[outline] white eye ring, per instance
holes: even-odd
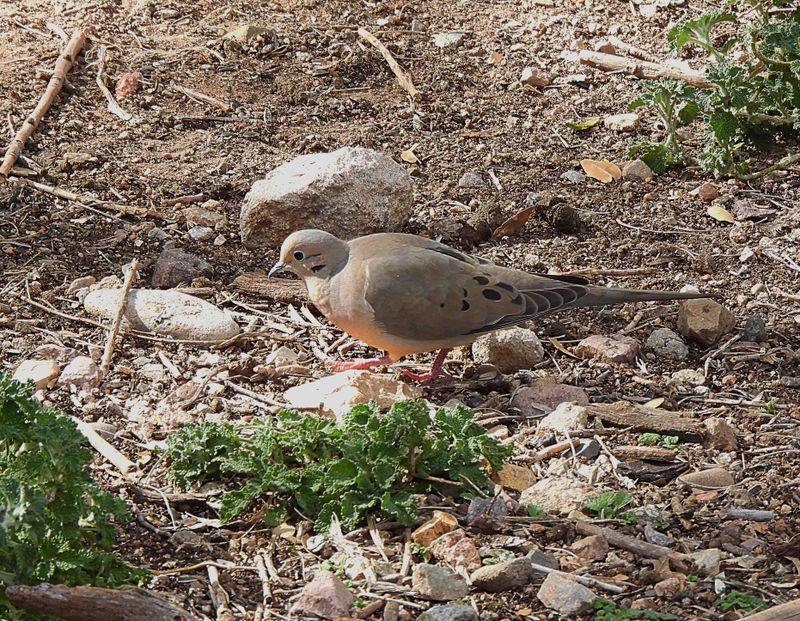
[[[294,260],[301,261],[306,257],[302,251],[298,250],[293,253]]]

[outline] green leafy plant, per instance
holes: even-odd
[[[547,518],[547,513],[537,505],[527,505],[526,510],[528,516],[532,518]]]
[[[731,590],[726,595],[719,599],[716,603],[717,608],[725,613],[734,610],[750,611],[766,609],[767,605],[763,599],[757,596],[736,590]]]
[[[636,610],[617,605],[616,603],[605,598],[599,597],[594,600],[593,604],[595,612],[594,621],[625,621],[636,620],[659,621],[678,621],[678,617],[671,614],[661,613],[646,609],[640,610]]]
[[[33,585],[43,582],[77,585],[84,584],[111,587],[131,583],[144,583],[149,575],[146,571],[133,568],[115,556],[106,552],[115,539],[114,522],[128,519],[127,508],[122,501],[101,490],[85,470],[91,459],[90,453],[81,446],[83,438],[72,421],[52,409],[44,409],[32,396],[33,384],[24,385],[0,373],[0,618],[26,620],[47,618],[15,609],[6,598],[5,588],[12,585]]]
[[[659,116],[665,127],[663,140],[659,142],[639,142],[630,148],[631,156],[642,157],[657,173],[669,167],[696,161],[707,170],[750,180],[800,161],[800,153],[793,153],[763,170],[746,174],[759,154],[798,136],[800,132],[800,7],[788,0],[730,0],[727,4],[729,10],[708,12],[694,19],[682,21],[668,31],[667,37],[676,55],[687,46],[699,48],[706,56],[708,63],[707,80],[710,88],[695,88],[670,79],[642,83],[641,95],[632,103],[633,107],[648,106]],[[677,129],[696,120],[702,121],[705,133],[705,149],[694,157],[686,151],[677,138]]]
[[[622,512],[621,509],[628,505],[632,500],[631,494],[621,491],[615,492],[604,492],[584,506],[586,510],[593,514],[599,519],[620,519],[629,523],[636,523],[636,517],[632,513],[626,512]]]
[[[227,478],[231,489],[223,495],[220,513],[223,520],[230,521],[252,508],[258,500],[258,511],[267,523],[274,524],[285,519],[290,508],[295,507],[304,514],[315,517],[318,529],[326,529],[335,513],[345,528],[356,528],[369,512],[377,512],[409,525],[415,521],[418,508],[413,494],[425,492],[445,481],[452,481],[464,497],[470,497],[474,487],[486,486],[487,480],[484,458],[493,469],[499,469],[512,450],[488,436],[466,408],[440,409],[431,417],[423,401],[397,403],[383,416],[374,404],[357,406],[340,422],[284,410],[275,417],[260,417],[247,424],[213,429],[206,424],[186,426],[168,439],[166,452],[170,459],[170,476],[181,487],[211,479]]]
[[[646,446],[651,446],[660,445],[664,448],[672,450],[676,452],[680,451],[680,440],[678,436],[665,436],[657,433],[649,432],[640,435],[638,439],[639,444]]]

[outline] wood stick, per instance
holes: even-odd
[[[415,100],[419,99],[420,95],[419,91],[416,89],[410,76],[397,62],[389,50],[371,33],[363,28],[358,28],[358,35],[369,43],[379,51],[396,77],[401,87]]]
[[[800,599],[796,599],[791,601],[745,617],[739,621],[800,621]]]
[[[55,68],[44,93],[33,111],[21,126],[7,149],[0,168],[0,181],[6,181],[28,138],[35,132],[43,117],[52,105],[56,97],[63,87],[66,75],[73,65],[78,55],[85,45],[87,35],[85,30],[78,29],[73,32],[72,36],[56,62]]]
[[[282,303],[294,303],[305,302],[308,298],[305,286],[302,281],[270,278],[267,276],[254,273],[243,273],[235,278],[232,284],[236,288],[242,291]]]
[[[130,265],[121,290],[119,303],[111,325],[102,357],[100,370],[102,379],[107,376],[122,321],[127,304],[128,294],[137,277],[138,265],[138,260],[134,258]]]
[[[11,585],[6,590],[6,594],[13,605],[28,610],[44,614],[57,616],[68,621],[106,621],[110,619],[117,621],[199,621],[198,618],[158,595],[143,589],[128,587],[113,589],[88,586],[69,587],[44,583],[37,586]]]
[[[105,67],[106,47],[100,44],[98,54],[98,65],[96,78],[96,82],[101,91],[106,98],[109,112],[119,117],[124,121],[129,121],[135,117],[132,114],[126,111],[119,105],[110,91],[105,84],[103,78],[103,72]]]
[[[635,58],[654,63],[658,63],[658,58],[645,50],[622,40],[614,36],[609,36],[608,39],[609,43],[616,48],[625,52]]]
[[[642,558],[657,559],[668,557],[671,564],[675,565],[675,569],[685,568],[693,563],[690,556],[672,550],[668,548],[647,542],[621,533],[612,529],[599,526],[583,520],[576,520],[576,532],[586,535],[599,535],[605,538],[610,545],[630,552]]]
[[[582,50],[578,57],[581,64],[608,71],[622,71],[641,78],[650,79],[657,79],[663,77],[669,77],[699,88],[708,89],[715,87],[712,83],[708,82],[705,74],[658,63],[587,50]]]
[[[173,85],[172,88],[190,98],[213,106],[227,113],[233,109],[231,105],[224,101],[191,88],[178,85]]]
[[[624,592],[624,588],[617,585],[610,584],[599,580],[590,576],[572,574],[565,572],[543,565],[531,561],[531,565],[535,571],[548,574],[553,573],[587,586],[600,588],[611,593],[618,594]]]
[[[95,449],[121,473],[127,477],[128,473],[135,467],[135,464],[103,438],[87,423],[71,415],[72,420],[76,423],[78,429]]]
[[[683,440],[696,441],[703,438],[704,432],[699,422],[680,413],[656,410],[621,401],[609,404],[593,404],[585,406],[590,417],[595,417],[618,426],[628,427],[636,431],[649,431],[677,435]]]
[[[216,611],[216,617],[217,621],[233,621],[234,617],[230,607],[229,595],[222,586],[219,581],[219,572],[216,566],[210,564],[207,568],[209,580],[209,591],[212,602]]]

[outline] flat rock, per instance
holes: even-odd
[[[134,329],[179,339],[198,341],[217,341],[231,338],[240,332],[240,328],[230,315],[204,300],[177,291],[165,290],[133,289],[129,292],[124,315],[126,322]],[[84,301],[84,307],[91,314],[111,320],[118,309],[121,289],[105,289],[89,292]]]
[[[345,147],[332,152],[302,155],[270,171],[263,180],[255,182],[242,203],[240,217],[240,232],[243,243],[250,248],[278,246],[291,231],[307,228],[321,228],[345,239],[374,232],[400,230],[411,215],[413,207],[413,189],[411,181],[404,169],[387,155],[365,148]]]
[[[480,337],[472,344],[472,352],[475,362],[479,364],[491,364],[495,366],[503,373],[512,373],[522,369],[530,369],[544,358],[544,350],[535,332],[526,328],[514,327],[509,329],[490,333]]]
[[[481,567],[481,559],[479,550],[474,540],[466,535],[463,530],[459,529],[440,536],[431,543],[429,547],[432,555],[452,567],[463,567],[468,571],[473,571]]]
[[[214,230],[209,227],[203,226],[195,226],[188,229],[188,234],[191,239],[195,241],[206,241],[210,239],[215,236]]]
[[[58,381],[58,385],[72,385],[82,389],[90,389],[96,387],[101,381],[100,369],[92,359],[86,356],[77,356],[68,363],[61,372]]]
[[[688,347],[677,333],[668,328],[658,328],[652,332],[645,343],[646,347],[652,350],[657,356],[668,359],[681,361],[687,359],[689,352]]]
[[[187,207],[183,212],[183,214],[189,227],[202,226],[212,228],[220,228],[224,226],[226,222],[226,217],[221,213],[201,206]]]
[[[605,118],[603,122],[605,127],[613,131],[622,132],[634,132],[640,124],[640,118],[638,114],[634,113],[624,113],[609,116]]]
[[[342,581],[333,573],[326,571],[319,571],[311,582],[305,585],[298,600],[294,603],[291,609],[291,613],[321,617],[325,619],[331,619],[348,616],[349,610],[354,600],[353,595]]]
[[[272,32],[267,28],[250,24],[244,24],[228,32],[224,36],[224,38],[234,40],[240,43],[244,43],[259,36]]]
[[[187,283],[211,271],[211,265],[203,259],[180,248],[167,248],[161,252],[156,262],[151,280],[152,286],[158,288],[173,288],[183,283]]]
[[[412,587],[417,590],[422,598],[435,601],[449,601],[464,598],[467,594],[469,589],[465,580],[448,568],[422,563],[415,565],[412,575]]]
[[[451,31],[437,34],[433,38],[434,46],[441,48],[452,48],[460,45],[464,37],[464,33],[459,31]]]
[[[532,385],[517,390],[511,400],[510,405],[527,414],[542,409],[535,406],[541,405],[554,410],[561,403],[575,403],[579,405],[587,405],[590,401],[585,391],[581,387],[557,383],[537,382]]]
[[[541,480],[522,492],[519,501],[521,506],[536,505],[547,513],[554,515],[567,515],[573,510],[582,508],[585,504],[598,495],[602,490],[591,485],[569,477],[548,477]]]
[[[411,537],[413,542],[426,547],[430,546],[433,541],[445,534],[458,529],[458,521],[456,517],[446,512],[435,510],[432,517],[412,532]]]
[[[735,451],[738,447],[737,433],[735,428],[729,423],[723,419],[719,418],[709,418],[702,421],[705,428],[704,443],[705,446],[728,452]]]
[[[21,362],[14,372],[12,378],[22,383],[33,381],[37,390],[46,388],[54,384],[60,373],[60,368],[56,360],[50,359],[42,360],[28,359]]]
[[[577,540],[570,546],[570,550],[574,552],[580,558],[593,561],[601,561],[605,559],[609,551],[609,544],[605,537],[598,535],[592,535]]]
[[[494,593],[523,588],[533,580],[535,573],[528,558],[517,558],[507,561],[482,567],[474,572],[470,578],[473,586],[477,589]]]
[[[87,276],[80,277],[72,281],[67,289],[66,294],[71,295],[82,289],[86,288],[96,283],[96,280],[94,276],[89,275]]]
[[[653,586],[656,596],[662,598],[670,600],[674,598],[686,588],[686,580],[684,575],[678,574],[665,579],[658,582]]]
[[[549,85],[551,82],[551,78],[543,72],[533,67],[526,67],[522,72],[520,78],[520,82],[525,85],[534,88],[542,88]]]
[[[560,178],[573,184],[583,184],[586,180],[586,175],[579,171],[575,170],[568,170],[561,174]]]
[[[547,575],[536,597],[547,607],[556,611],[560,614],[570,618],[587,613],[592,610],[596,595],[592,590],[559,574],[553,573]]]
[[[466,520],[467,524],[480,528],[487,527],[493,527],[508,514],[508,509],[505,503],[498,498],[484,498],[476,497],[471,500],[467,510]]]
[[[602,335],[592,335],[582,340],[574,349],[574,354],[583,358],[592,358],[606,363],[627,364],[633,364],[641,349],[639,341],[632,337],[621,335],[606,336]]]
[[[758,314],[752,314],[746,321],[743,334],[743,340],[758,343],[767,341],[769,334],[766,321],[762,315]]]
[[[352,370],[335,374],[288,389],[284,394],[285,401],[293,408],[304,410],[317,410],[328,416],[342,417],[356,405],[373,401],[382,409],[391,407],[396,401],[419,399],[422,393],[419,387],[404,383],[387,374],[378,374],[363,370]]]
[[[569,403],[561,403],[550,413],[539,421],[537,431],[544,432],[552,431],[562,435],[585,429],[588,422],[588,411],[582,406]]]
[[[450,603],[450,604],[434,606],[425,611],[417,617],[418,621],[479,621],[479,617],[471,606],[462,604]]]
[[[735,325],[735,318],[732,312],[720,304],[710,299],[694,299],[681,301],[678,319],[678,329],[681,334],[707,347],[711,345],[733,329]]]
[[[733,475],[723,468],[717,467],[696,472],[688,473],[683,475],[678,478],[679,481],[690,486],[708,490],[723,489],[732,486],[735,482]]]
[[[713,577],[720,573],[720,565],[722,554],[720,548],[708,548],[710,549],[699,550],[689,554],[698,570],[699,575],[705,577]]]
[[[462,175],[458,182],[458,187],[469,189],[476,189],[485,187],[487,185],[479,173],[468,171]]]
[[[495,476],[495,481],[502,486],[517,491],[521,491],[533,485],[538,478],[531,468],[510,463],[506,463],[502,468]]]
[[[624,165],[622,170],[623,178],[630,180],[633,179],[644,181],[653,178],[654,174],[651,168],[643,161],[639,159],[635,159],[628,162]]]

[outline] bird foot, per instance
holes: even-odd
[[[434,383],[437,379],[445,379],[449,381],[456,381],[455,377],[446,372],[442,369],[431,369],[429,373],[418,374],[401,368],[400,373],[404,376],[414,381],[417,381],[423,383],[430,384]]]
[[[378,358],[364,359],[359,359],[346,361],[328,360],[324,362],[325,366],[334,372],[338,372],[350,370],[370,370],[376,367],[390,365],[393,361],[387,356],[383,356]]]

